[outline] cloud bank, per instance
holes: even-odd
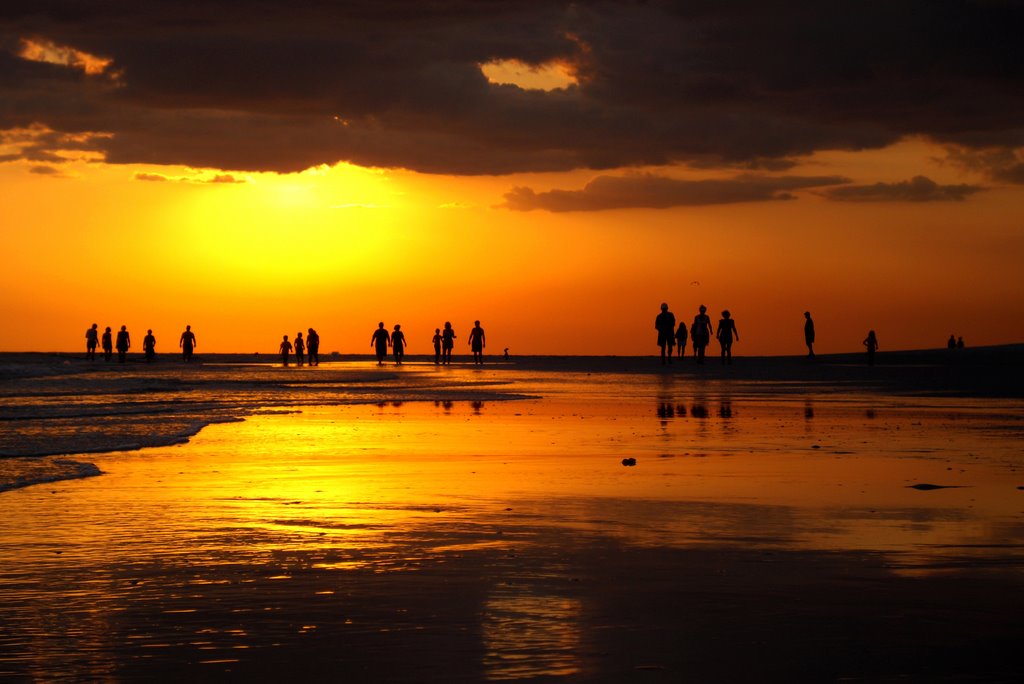
[[[830,199],[840,201],[865,202],[908,201],[913,202],[962,201],[970,195],[983,190],[983,187],[964,184],[950,185],[940,185],[925,176],[915,176],[912,180],[893,183],[878,183],[867,185],[853,185],[828,189],[820,193]]]
[[[1014,150],[1024,145],[1024,58],[1019,46],[1024,9],[1019,3],[971,0],[837,3],[803,0],[779,6],[761,2],[594,2],[357,0],[341,3],[259,1],[230,5],[195,0],[82,3],[77,0],[11,0],[0,7],[0,130],[46,130],[20,154],[34,162],[53,163],[68,141],[113,163],[169,164],[229,170],[291,172],[338,161],[435,173],[497,174],[691,163],[704,166],[780,170],[802,155],[825,149],[855,150],[885,146],[907,135],[920,135],[967,150]],[[544,92],[489,82],[480,65],[509,60],[537,67],[563,65],[576,83]],[[1004,179],[1019,183],[1023,174],[1010,168]]]
[[[661,209],[675,207],[794,199],[791,191],[847,183],[849,179],[834,176],[816,177],[776,177],[744,175],[729,179],[685,180],[649,174],[636,174],[620,177],[600,176],[591,181],[581,190],[552,190],[539,193],[528,187],[517,187],[505,195],[505,203],[500,207],[520,211],[539,209],[555,212],[610,210],[628,208],[644,208]]]

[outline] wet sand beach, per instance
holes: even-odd
[[[338,359],[315,369],[281,369],[224,356],[188,367],[174,361],[91,368],[70,355],[0,355],[1,472],[7,489],[0,492],[0,676],[28,680],[220,679],[224,678],[428,682],[527,681],[1012,681],[1018,677],[1024,581],[1024,407],[1019,346],[951,356],[938,351],[880,355],[876,368],[862,367],[860,357],[736,359],[734,366],[659,365],[656,358],[537,358],[437,369],[428,361],[378,369],[365,359]]]

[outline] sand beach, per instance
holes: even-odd
[[[437,368],[426,358],[378,369],[367,357],[330,359],[317,368],[278,368],[251,356],[210,356],[191,366],[167,357],[157,363],[91,364],[73,355],[0,355],[0,676],[16,680],[224,679],[401,682],[564,681],[592,682],[1011,681],[1018,678],[1024,580],[1024,400],[1021,347],[881,354],[872,369],[858,356],[737,359],[732,367],[695,366],[689,357],[664,369],[655,358],[537,357]]]

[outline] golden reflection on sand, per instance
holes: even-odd
[[[564,588],[576,580],[557,564],[565,544],[613,544],[622,549],[724,547],[813,553],[859,550],[883,554],[896,573],[935,573],[961,562],[984,563],[1021,517],[1017,455],[1018,414],[1003,414],[980,402],[930,401],[911,405],[873,400],[870,416],[857,401],[769,400],[715,394],[578,402],[567,392],[549,399],[502,402],[405,402],[306,408],[300,413],[265,413],[240,423],[211,425],[187,445],[96,457],[104,476],[6,492],[0,560],[7,569],[0,582],[16,654],[17,670],[47,678],[57,672],[104,677],[126,648],[136,656],[163,651],[210,668],[246,662],[246,649],[269,649],[293,639],[346,638],[380,629],[415,632],[431,629],[430,619],[404,621],[398,613],[364,626],[369,608],[351,606],[378,591],[396,605],[413,605],[451,580],[445,567],[475,556],[483,565],[475,623],[465,627],[480,643],[472,655],[488,680],[567,676],[590,668],[581,650],[581,618],[588,600]],[[410,589],[372,588],[372,577],[408,576]],[[515,564],[519,556],[545,559],[546,576]],[[224,606],[238,619],[211,625],[210,615]],[[907,488],[918,482],[952,487],[927,492]],[[414,583],[437,572],[427,590]],[[359,591],[345,585],[348,577],[359,577]],[[1003,556],[1015,559],[1020,550],[1008,545]],[[245,629],[260,624],[259,640]]]

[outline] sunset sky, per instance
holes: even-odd
[[[952,333],[973,345],[1024,342],[1024,49],[1024,7],[1010,1],[821,3],[440,1],[264,2],[6,2],[0,10],[0,222],[4,242],[0,302],[4,351],[78,351],[88,325],[128,326],[136,346],[152,327],[161,353],[174,351],[186,323],[198,334],[198,352],[274,352],[281,335],[317,327],[324,352],[365,353],[377,321],[404,326],[412,354],[428,352],[434,328],[452,321],[462,353],[474,318],[485,326],[490,354],[656,354],[654,320],[661,302],[689,321],[703,302],[715,318],[727,307],[738,323],[736,354],[803,354],[803,311],[813,312],[820,353],[858,350],[868,329],[876,329],[882,349],[937,347]]]

